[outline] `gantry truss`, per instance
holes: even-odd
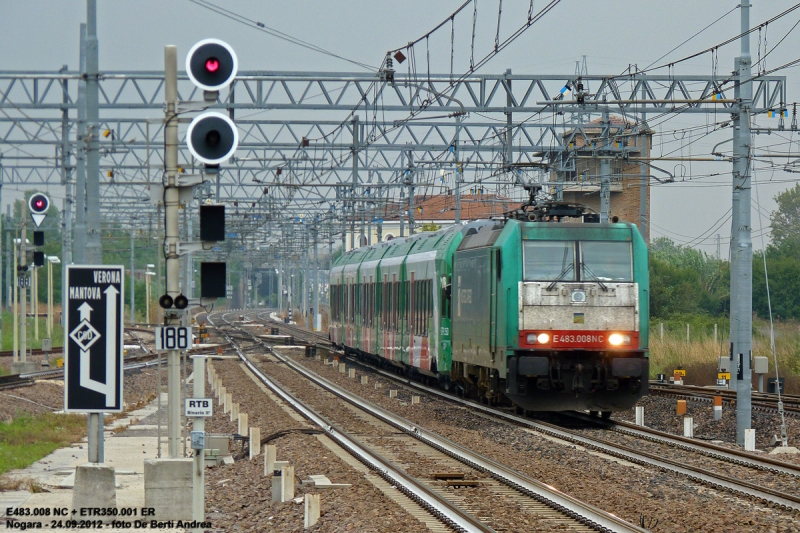
[[[179,76],[180,109],[187,124],[195,112],[209,108],[224,109],[238,124],[241,141],[236,155],[195,196],[228,203],[233,232],[251,236],[241,241],[244,248],[293,231],[298,219],[319,229],[318,242],[328,242],[351,221],[388,205],[400,205],[401,196],[421,191],[431,194],[453,193],[479,182],[510,198],[526,198],[522,186],[545,180],[550,173],[574,170],[574,146],[589,146],[599,127],[590,120],[606,111],[625,118],[625,127],[604,126],[603,135],[610,137],[634,134],[648,130],[641,118],[668,113],[713,114],[722,122],[736,111],[733,77],[635,74],[581,77],[590,89],[581,100],[565,100],[560,89],[575,82],[575,75],[475,75],[457,81],[446,75],[410,76],[397,73],[348,73],[241,71],[235,82],[210,105],[184,75]],[[101,150],[101,198],[104,221],[142,226],[154,209],[163,168],[163,72],[102,72],[100,77],[100,127],[86,135],[99,135]],[[82,73],[64,70],[55,72],[0,71],[0,148],[3,152],[0,184],[24,189],[60,187],[73,183],[84,145],[78,137],[78,88]],[[787,102],[785,76],[764,76],[754,79],[752,114],[784,110]],[[199,172],[181,139],[180,160],[187,174]],[[612,156],[626,159],[625,142]]]

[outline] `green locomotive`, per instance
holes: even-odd
[[[591,410],[605,413],[630,408],[647,391],[649,370],[648,351],[649,293],[647,247],[635,225],[627,223],[600,224],[580,221],[594,218],[571,205],[550,206],[550,211],[578,222],[548,222],[548,209],[512,213],[508,219],[479,221],[365,247],[343,254],[330,269],[331,339],[347,351],[438,380],[442,386],[495,403],[505,397],[521,408],[532,411]]]

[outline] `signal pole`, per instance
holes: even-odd
[[[178,98],[177,81],[177,47],[173,45],[165,46],[165,160],[167,183],[165,191],[166,265],[166,293],[174,299],[181,294],[179,281],[180,273],[180,262],[178,253],[179,235],[179,192],[177,179],[178,173],[178,125],[177,102]],[[170,349],[167,353],[168,369],[168,457],[173,458],[179,457],[180,431],[180,368],[179,351]],[[166,326],[180,326],[182,311],[167,309],[165,313]]]
[[[750,30],[749,11],[750,7],[749,0],[744,0],[741,4],[741,54],[735,61],[737,113],[734,119],[732,218],[731,249],[731,352],[732,366],[737,370],[735,380],[731,380],[737,391],[736,422],[736,443],[744,445],[745,430],[751,428],[752,409],[751,402],[752,379],[751,370],[752,340],[752,266],[750,158],[752,142],[750,127],[750,111],[752,104],[752,91],[750,45],[750,35],[744,33]]]
[[[23,282],[20,288],[19,300],[20,348],[19,358],[20,368],[24,368],[27,356],[27,347],[26,314],[27,316],[26,302],[27,292],[25,282]],[[26,238],[27,220],[23,212],[19,248],[20,246],[19,260],[18,279],[26,279],[25,271],[26,266]]]

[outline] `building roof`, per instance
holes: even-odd
[[[484,219],[499,216],[506,212],[519,207],[520,202],[493,194],[461,194],[461,210],[460,217],[461,221]],[[416,196],[414,201],[415,211],[414,216],[416,220],[455,221],[455,197],[451,195],[435,195],[433,196]],[[387,210],[384,220],[390,221],[399,219],[399,209]]]

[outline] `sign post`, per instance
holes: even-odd
[[[66,285],[64,291],[65,313],[65,411],[90,413],[119,412],[123,411],[123,305],[122,300],[124,275],[122,266],[94,265],[66,265]],[[89,462],[102,463],[99,452],[101,448],[102,432],[89,431]]]

